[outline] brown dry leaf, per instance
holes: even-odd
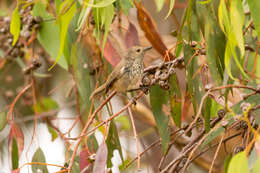
[[[144,9],[142,5],[136,1],[134,1],[135,5],[137,9],[137,16],[139,24],[141,28],[144,32],[147,39],[149,40],[153,47],[154,48],[163,56],[165,55],[168,50],[166,46],[162,40],[155,23],[150,16],[148,12]],[[175,57],[169,51],[169,58],[172,59]]]

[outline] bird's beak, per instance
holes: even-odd
[[[144,48],[144,52],[148,51],[148,50],[152,49],[152,46],[148,47],[146,47]]]

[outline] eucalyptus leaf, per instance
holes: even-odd
[[[18,6],[17,6],[13,12],[12,15],[10,27],[10,32],[13,36],[13,39],[12,46],[14,46],[18,40],[20,32],[21,24],[20,16]]]
[[[169,121],[169,117],[165,116],[162,110],[163,105],[167,104],[168,100],[167,92],[161,89],[160,88],[159,86],[155,86],[151,88],[150,99],[151,104],[153,113],[161,140],[162,140],[162,146],[163,154],[165,154],[168,148],[170,137],[170,130],[168,126]]]
[[[38,148],[34,154],[32,158],[32,162],[46,163],[45,155],[44,154],[41,148]],[[34,164],[33,163],[32,168],[33,173],[38,173],[40,171],[43,173],[48,173],[48,170],[46,165]]]

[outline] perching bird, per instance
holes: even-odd
[[[136,85],[142,75],[144,67],[143,62],[144,55],[146,51],[150,50],[152,47],[151,47],[134,46],[129,49],[128,50],[126,54],[110,74],[107,79],[105,83],[93,91],[90,97],[90,99],[91,99],[102,94],[106,94],[109,90],[115,90],[115,91],[123,93],[129,91],[129,90],[133,90],[138,88]]]

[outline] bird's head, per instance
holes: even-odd
[[[132,47],[128,50],[127,57],[130,58],[134,59],[139,58],[143,58],[146,51],[150,50],[152,47],[135,46]]]

